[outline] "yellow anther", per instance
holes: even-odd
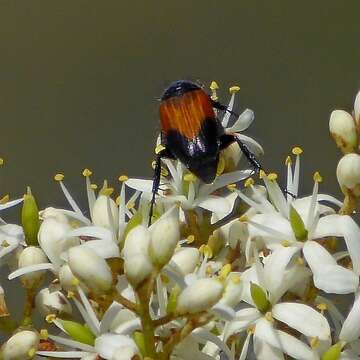
[[[312,349],[313,347],[313,349],[317,347],[319,344],[319,338],[317,337],[312,337],[310,341],[310,345]]]
[[[158,144],[160,145],[156,146],[155,150],[155,154],[159,155],[158,154],[162,151],[166,149],[165,148],[162,144]]]
[[[118,179],[120,182],[124,182],[128,180],[129,179],[127,175],[120,175],[118,178]]]
[[[191,234],[191,235],[188,236],[186,240],[188,245],[189,244],[190,244],[194,242],[195,240],[195,236]]]
[[[253,178],[249,177],[251,178],[249,178],[245,181],[244,186],[247,187],[253,186],[255,182]]]
[[[234,94],[240,91],[240,87],[236,85],[229,88],[229,90],[230,94]]]
[[[71,298],[75,298],[75,293],[72,291],[68,291],[67,293],[67,297],[71,299]]]
[[[303,151],[301,147],[294,147],[292,150],[292,154],[296,155],[300,155],[304,152]]]
[[[189,182],[193,182],[197,180],[197,178],[194,174],[190,173],[188,173],[184,175],[184,181]]]
[[[201,253],[206,257],[209,259],[212,258],[213,254],[213,252],[210,246],[208,245],[203,245],[205,244],[201,245],[199,249],[200,253]]]
[[[5,204],[9,201],[10,197],[9,194],[7,194],[3,196],[0,200],[0,204]]]
[[[128,202],[126,205],[127,208],[129,209],[133,209],[135,207],[135,203],[133,202]]]
[[[85,168],[82,173],[82,174],[84,177],[88,177],[92,175],[92,171],[90,169],[86,168]]]
[[[270,311],[265,314],[265,318],[270,322],[274,322],[274,320],[271,312]]]
[[[211,265],[208,265],[206,268],[206,275],[210,275],[209,276],[213,274],[213,269]]]
[[[224,157],[221,155],[220,155],[217,168],[216,175],[219,176],[223,173],[225,169],[225,165],[226,165]]]
[[[4,159],[2,158],[0,158],[0,166],[4,165]]]
[[[78,278],[74,277],[73,278],[71,281],[71,285],[76,286],[80,284],[80,282]]]
[[[290,156],[287,156],[285,161],[285,165],[287,166],[292,165],[292,160]]]
[[[266,174],[264,170],[260,170],[259,173],[259,178],[261,179],[267,176],[266,175]]]
[[[97,184],[93,183],[91,185],[90,183],[90,188],[94,190],[96,190],[98,188]]]
[[[212,81],[210,85],[210,89],[212,90],[216,90],[220,88],[219,87],[216,81]]]
[[[245,215],[243,215],[239,217],[239,221],[242,222],[247,222],[249,220],[247,216]]]
[[[56,314],[48,314],[45,318],[46,322],[51,323],[55,320],[56,320],[57,317]]]
[[[319,172],[318,171],[314,173],[313,177],[314,181],[319,183],[323,181],[323,179]]]
[[[220,271],[219,275],[219,279],[221,280],[225,280],[231,271],[231,264],[227,264],[225,265],[224,265]]]
[[[323,303],[319,303],[316,307],[322,312],[320,313],[324,313],[328,308],[327,304]]]
[[[49,339],[48,338],[48,330],[46,329],[41,329],[39,333],[40,339],[45,340]]]
[[[60,173],[58,173],[54,176],[54,180],[57,181],[62,181],[64,178],[64,174]]]
[[[165,177],[169,176],[169,172],[168,171],[166,168],[162,167],[161,170],[161,176]]]
[[[230,184],[229,185],[228,183],[227,188],[229,191],[234,191],[236,188],[236,184],[234,183]]]
[[[283,240],[281,243],[282,246],[285,247],[289,247],[290,245],[290,244],[289,240]]]
[[[305,263],[304,259],[302,257],[298,257],[300,258],[297,258],[296,263],[301,266],[303,266]]]
[[[10,246],[10,244],[7,240],[3,240],[1,244],[2,247],[6,248],[6,247]]]
[[[160,276],[162,281],[164,284],[168,284],[170,281],[169,277],[164,274],[161,274]]]
[[[115,200],[116,205],[118,205],[119,206],[121,201],[121,197],[119,196],[117,196]]]
[[[278,177],[279,176],[275,173],[269,173],[267,177],[270,181],[276,181]]]
[[[37,349],[33,348],[31,348],[29,349],[27,355],[28,353],[29,358],[33,358],[35,356]]]
[[[250,326],[250,327],[246,329],[248,330],[246,330],[248,334],[254,334],[255,330],[255,326]]]
[[[241,280],[240,276],[236,274],[232,274],[231,279],[231,281],[235,284],[239,284]]]

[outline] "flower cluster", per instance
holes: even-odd
[[[39,211],[30,187],[22,199],[10,201],[7,197],[0,201],[0,210],[22,203],[21,226],[7,223],[1,219],[0,230],[1,243],[0,258],[9,280],[18,283],[26,292],[23,315],[11,314],[5,302],[5,291],[0,287],[0,328],[9,335],[1,348],[1,359],[7,360],[59,358],[90,360],[125,360],[154,359],[167,360],[214,359],[243,360],[302,359],[315,360],[360,359],[360,289],[360,228],[352,217],[360,192],[360,158],[358,146],[360,99],[357,95],[353,115],[337,109],[330,116],[330,132],[345,155],[339,162],[337,174],[345,199],[340,201],[330,195],[318,192],[322,178],[317,171],[313,177],[313,192],[305,196],[299,193],[301,147],[294,147],[286,162],[287,181],[285,186],[278,185],[276,173],[260,171],[258,185],[252,177],[253,169],[237,170],[242,155],[236,143],[221,152],[216,179],[212,184],[204,184],[186,169],[179,161],[164,159],[162,163],[161,183],[149,227],[149,212],[152,195],[152,180],[136,179],[121,175],[119,196],[114,197],[114,189],[105,181],[100,191],[91,181],[91,170],[84,169],[89,212],[83,212],[68,191],[62,173],[55,176],[69,204],[69,209],[47,208]],[[249,127],[255,114],[247,108],[229,127],[230,111],[222,116],[222,125],[227,132],[234,133],[258,156],[263,152],[257,141],[239,133]],[[233,108],[238,87],[231,87],[229,110]],[[211,83],[212,98],[217,99],[217,83]],[[40,315],[42,322],[35,321]]]

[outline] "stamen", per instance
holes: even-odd
[[[323,303],[319,303],[316,307],[318,308],[316,309],[319,309],[322,314],[328,309],[328,308],[327,304]]]
[[[49,339],[48,338],[48,330],[46,329],[41,329],[39,333],[40,339],[45,340]]]
[[[0,200],[0,204],[5,204],[9,201],[10,197],[9,194],[7,194],[3,196]]]
[[[216,90],[220,88],[219,87],[216,81],[212,81],[210,85],[210,89],[212,90]]]
[[[200,246],[199,251],[201,253],[207,258],[208,258],[208,259],[213,257],[213,252],[210,246],[208,245],[204,245],[204,244]]]
[[[295,147],[292,149],[292,153],[295,155],[300,155],[304,152],[303,151],[301,147]]]
[[[266,174],[264,170],[260,170],[259,173],[259,178],[262,179],[266,177]]]
[[[225,281],[227,277],[231,271],[232,270],[231,268],[231,264],[227,264],[225,265],[224,265],[220,271],[218,278],[221,281]]]
[[[157,155],[166,148],[161,144],[157,145],[159,146],[156,146],[155,150],[155,154]]]
[[[82,173],[82,174],[84,177],[88,177],[92,175],[92,171],[87,168],[85,168]]]
[[[319,338],[317,337],[312,337],[310,341],[310,345],[312,349],[313,347],[313,349],[317,347],[319,344]]]
[[[276,173],[269,173],[267,177],[270,181],[276,181],[278,176],[277,175]]]
[[[190,244],[194,242],[195,240],[195,236],[191,234],[191,235],[188,236],[186,240],[187,244]]]
[[[0,166],[4,165],[4,159],[2,158],[0,158]]]
[[[285,165],[287,166],[292,165],[292,160],[290,156],[287,156],[285,161]]]
[[[189,182],[193,182],[197,180],[197,177],[192,173],[188,173],[184,175],[184,181]]]
[[[54,176],[54,180],[57,181],[62,181],[64,178],[64,174],[60,173],[58,173]]]
[[[118,179],[120,182],[124,182],[128,180],[129,179],[127,175],[120,175],[118,178]]]
[[[255,182],[253,178],[249,177],[251,178],[249,178],[245,181],[244,186],[247,187],[253,186]]]
[[[56,320],[57,317],[56,314],[48,314],[45,318],[46,322],[51,323],[55,322],[53,321]]]
[[[239,284],[241,280],[240,276],[236,274],[233,274],[231,277],[231,281],[235,284]]]
[[[318,171],[314,173],[313,177],[314,181],[319,183],[323,181],[323,179],[319,172]]]
[[[233,191],[236,189],[236,184],[234,183],[230,184],[228,184],[227,187],[228,190]]]
[[[98,188],[97,184],[93,183],[91,185],[90,183],[90,187],[92,190],[96,190]]]
[[[240,87],[236,85],[229,88],[229,90],[230,94],[234,94],[240,91]]]

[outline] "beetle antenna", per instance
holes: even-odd
[[[240,116],[237,113],[231,110],[224,105],[217,101],[211,99],[212,105],[215,108],[221,111],[224,111],[229,113],[237,117]]]

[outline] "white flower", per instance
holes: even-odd
[[[71,315],[72,313],[72,308],[70,303],[66,297],[62,292],[57,289],[43,288],[36,296],[35,301],[36,307],[40,314],[44,317],[47,315],[54,313],[60,315],[64,314]]]
[[[0,266],[10,260],[12,254],[23,245],[25,245],[24,239],[25,240],[23,231],[22,227],[14,224],[6,224],[0,226]]]
[[[199,261],[200,257],[200,253],[197,248],[189,247],[184,247],[177,250],[170,260],[169,265],[174,268],[184,276],[194,271]]]
[[[295,252],[293,248],[281,248],[276,250],[264,259],[265,264],[263,266],[257,257],[255,264],[241,275],[242,291],[242,299],[254,308],[246,307],[236,312],[235,319],[226,325],[223,334],[225,342],[230,335],[244,331],[253,326],[255,330],[248,333],[240,359],[246,359],[250,338],[254,333],[254,350],[258,357],[265,358],[258,353],[264,346],[275,352],[285,353],[297,359],[316,359],[316,355],[310,347],[294,337],[277,329],[273,319],[278,320],[308,337],[316,337],[321,341],[328,341],[330,337],[330,328],[325,317],[310,307],[301,303],[278,302],[285,292],[303,282],[309,275],[305,267],[294,265],[291,261]],[[258,290],[254,292],[255,283]]]
[[[343,237],[346,243],[354,268],[360,269],[360,245],[358,241],[360,234],[360,229],[349,216],[335,215],[333,209],[318,203],[323,200],[339,205],[339,201],[328,195],[318,194],[319,175],[315,173],[313,193],[310,197],[293,199],[289,193],[285,198],[276,182],[264,176],[264,180],[271,202],[263,197],[259,203],[252,200],[239,191],[237,195],[260,213],[248,219],[250,237],[261,237],[268,248],[275,249],[283,245],[292,247],[296,251],[303,250],[303,254],[313,273],[315,286],[327,292],[342,293],[347,293],[356,291],[359,281],[358,277],[351,271],[337,264],[335,260],[327,250],[314,240],[332,236]],[[294,175],[291,171],[290,165],[288,162],[288,180],[287,189],[292,195],[297,195],[298,191],[299,167],[299,156],[297,156]]]
[[[61,319],[55,319],[54,324],[70,337],[70,339],[61,336],[49,335],[49,338],[59,344],[63,345],[75,350],[63,351],[38,351],[37,354],[43,356],[66,358],[79,358],[84,359],[88,356],[94,355],[98,355],[106,360],[129,359],[136,354],[141,355],[133,339],[129,336],[136,330],[141,329],[140,320],[134,316],[129,315],[127,310],[123,309],[121,305],[115,302],[112,303],[103,316],[102,320],[99,321],[89,301],[82,290],[78,286],[78,290],[81,301],[73,298],[74,302],[84,319],[94,338],[91,345],[75,340],[71,340],[71,332],[67,332],[63,325]],[[121,357],[121,353],[126,354],[132,354],[129,358]]]

